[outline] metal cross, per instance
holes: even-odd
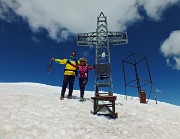
[[[109,95],[113,95],[112,78],[110,62],[110,51],[109,46],[112,45],[116,45],[127,44],[128,41],[127,34],[126,32],[116,32],[108,31],[107,22],[107,17],[101,12],[99,16],[97,18],[97,27],[96,32],[84,33],[79,33],[77,37],[77,44],[80,46],[94,46],[96,47],[96,51],[95,66],[96,66],[95,73],[95,90],[96,94],[98,91],[98,87],[110,87],[110,91],[108,93]]]

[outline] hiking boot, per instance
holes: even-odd
[[[79,101],[84,101],[84,98],[82,97],[81,96]]]
[[[66,98],[71,99],[72,99],[72,96],[69,96]]]
[[[64,100],[64,97],[62,96],[61,95],[60,100]]]

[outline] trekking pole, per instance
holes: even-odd
[[[53,59],[51,58],[47,69],[48,73],[50,72],[53,61]]]

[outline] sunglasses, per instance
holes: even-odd
[[[84,61],[79,61],[82,62],[86,62]]]

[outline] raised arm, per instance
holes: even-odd
[[[76,65],[69,61],[67,61],[67,63],[76,68],[79,68],[79,65]]]
[[[94,67],[90,66],[88,66],[88,70],[94,70]]]
[[[52,58],[52,60],[61,64],[66,64],[67,63],[67,59],[64,59]]]

